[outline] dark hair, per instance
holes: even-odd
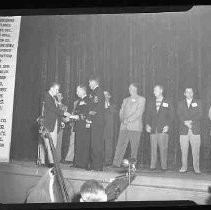
[[[194,88],[191,86],[186,86],[184,89],[184,94],[187,89],[192,89],[193,93],[194,92]]]
[[[85,90],[86,92],[87,89],[85,84],[81,84],[76,87],[80,87],[80,88]]]
[[[90,179],[92,180],[87,180],[86,182],[82,184],[80,191],[81,196],[82,195],[85,194],[98,195],[99,192],[105,192],[105,190],[102,184],[97,181],[98,180]],[[89,201],[95,202],[99,201],[99,199],[95,197],[92,198],[90,197]]]
[[[129,84],[137,88],[137,91],[139,87],[139,83],[137,82],[133,82]]]
[[[156,88],[154,87],[158,87],[163,90],[161,91],[164,91],[164,86],[160,84],[157,84],[153,87]]]
[[[60,87],[60,84],[59,83],[54,81],[55,82],[50,82],[49,86],[49,90],[50,89],[55,86],[56,86],[56,85]]]
[[[89,79],[89,81],[96,81],[99,85],[100,81],[100,77],[96,75],[91,75]]]

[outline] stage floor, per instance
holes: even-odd
[[[203,172],[200,174],[195,174],[191,169],[189,170],[185,173],[180,173],[179,170],[171,170],[163,171],[158,169],[156,170],[151,171],[150,169],[144,168],[140,168],[136,170],[135,174],[138,176],[147,176],[156,177],[175,178],[199,180],[204,180],[211,181],[211,171]],[[119,175],[124,173],[124,171],[121,167],[120,169],[116,168],[108,167],[104,167],[103,172],[88,171],[88,170],[78,168],[70,167],[68,164],[60,163],[60,168],[63,170],[77,171],[93,173],[100,173],[100,174],[104,173],[108,173],[113,174],[118,176]],[[42,171],[49,169],[46,167],[42,167],[38,166],[35,162],[29,161],[12,161],[8,164],[9,163],[0,163],[0,168],[1,166],[20,167],[25,167],[29,168],[38,169]]]
[[[198,175],[191,171],[184,173],[180,173],[177,171],[173,171],[169,170],[164,172],[160,170],[151,171],[148,169],[137,169],[136,174],[137,175],[135,179],[127,190],[127,195],[123,193],[119,196],[118,201],[143,201],[154,200],[158,201],[167,200],[191,200],[199,204],[206,204],[206,201],[209,196],[208,188],[211,186],[211,173],[209,172]],[[0,174],[3,184],[7,186],[11,184],[11,190],[7,189],[4,193],[8,196],[3,195],[1,202],[19,202],[24,196],[15,199],[16,195],[20,190],[20,186],[25,186],[22,190],[25,194],[29,187],[35,184],[44,174],[49,169],[46,167],[40,167],[35,164],[35,162],[19,161],[12,161],[9,163],[0,163]],[[81,169],[70,167],[66,164],[60,164],[64,177],[73,182],[75,191],[78,192],[82,183],[89,179],[95,179],[102,183],[105,187],[117,176],[124,174],[122,170],[106,167],[103,172],[89,171]],[[21,184],[24,180],[26,181]],[[12,193],[9,191],[12,190]]]

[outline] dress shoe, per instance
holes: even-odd
[[[107,162],[103,165],[106,167],[112,166],[112,163],[111,162]]]
[[[48,164],[49,169],[50,168],[53,168],[54,167],[54,163],[52,163]]]
[[[187,169],[184,169],[182,168],[178,171],[181,173],[186,173],[187,171]]]
[[[75,165],[72,161],[72,163],[69,163],[69,167],[75,167]]]
[[[157,169],[155,168],[150,168],[150,171],[155,171]]]
[[[117,166],[113,164],[112,166],[111,164],[111,168],[116,169],[120,168],[120,166]]]
[[[200,175],[201,173],[201,171],[194,171],[195,174]]]

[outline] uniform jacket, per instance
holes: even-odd
[[[150,100],[147,106],[146,117],[146,124],[148,124],[151,128],[151,134],[156,133],[156,129],[157,131],[157,133],[162,133],[164,126],[168,126],[170,129],[173,120],[174,114],[174,109],[172,104],[170,100],[164,97],[160,106],[159,110],[157,112],[156,105],[156,98],[155,98],[152,100]]]
[[[127,130],[138,131],[142,131],[143,127],[142,120],[142,116],[145,109],[145,98],[141,96],[139,96],[136,100],[136,101],[131,103],[131,99],[131,97],[129,97],[124,99],[119,113],[121,122],[120,129],[121,130]],[[126,125],[123,121],[127,119],[129,121]],[[129,105],[130,102],[130,107],[129,111],[126,111],[126,110]]]
[[[76,128],[77,126],[84,127],[85,129],[86,125],[86,120],[88,115],[89,109],[89,100],[88,96],[86,96],[82,99],[83,98],[79,98],[79,99],[76,106],[75,110],[75,114],[78,115],[79,115],[79,120],[76,121]]]
[[[179,120],[180,126],[180,130],[179,128],[180,135],[187,135],[189,129],[184,123],[184,121],[190,120],[194,121],[192,123],[192,131],[194,135],[200,134],[200,120],[202,116],[202,108],[201,101],[199,100],[193,99],[191,103],[189,109],[188,107],[186,99],[183,100],[179,102],[177,112]]]
[[[89,115],[89,119],[94,122],[98,121],[99,122],[104,122],[105,103],[105,100],[103,90],[99,86],[92,90],[92,91],[89,97],[90,102],[89,107],[89,111],[93,111],[97,114],[91,115]]]
[[[61,110],[56,106],[54,98],[48,92],[45,94],[44,101],[44,126],[50,131],[48,132],[53,132],[55,125],[57,119],[64,114],[64,111]]]

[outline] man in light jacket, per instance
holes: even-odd
[[[131,147],[131,159],[137,160],[137,155],[142,129],[142,116],[145,109],[145,98],[141,96],[139,96],[137,91],[138,89],[138,85],[137,83],[134,83],[130,84],[129,89],[130,96],[124,99],[119,113],[121,122],[119,135],[115,153],[113,161],[113,166],[116,167],[120,167],[123,158],[128,144],[130,141]]]

